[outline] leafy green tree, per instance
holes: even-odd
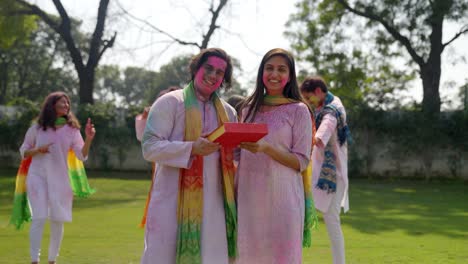
[[[152,104],[162,90],[166,90],[170,87],[175,86],[183,88],[190,80],[190,74],[188,68],[192,55],[181,55],[175,57],[167,64],[162,66],[159,72],[152,71],[137,67],[128,67],[122,70],[117,65],[106,65],[99,67],[96,76],[96,86],[95,93],[97,98],[103,102],[113,102],[128,108],[143,107]],[[226,99],[233,94],[245,95],[246,92],[235,79],[233,85],[229,91],[221,91],[221,96]],[[233,59],[233,64],[236,69],[240,71],[240,64],[238,60]]]
[[[417,70],[423,84],[423,93],[422,110],[428,117],[439,113],[441,101],[439,91],[441,71],[441,56],[446,47],[462,35],[468,32],[468,2],[463,0],[434,0],[430,1],[408,0],[389,1],[385,0],[358,0],[354,1],[338,0],[305,0],[297,3],[298,13],[291,17],[289,25],[296,33],[291,30],[289,35],[296,40],[295,49],[306,54],[308,60],[314,62],[316,54],[319,59],[328,58],[322,54],[332,54],[337,50],[343,55],[342,49],[347,49],[347,57],[354,52],[352,46],[359,50],[364,50],[369,54],[380,55],[380,63],[396,58],[405,60],[411,69]],[[445,43],[442,38],[444,26],[446,22],[453,22],[461,26],[459,32],[449,38]],[[327,46],[316,43],[329,43]],[[408,78],[400,74],[403,80]],[[365,74],[369,75],[366,68]],[[350,41],[354,37],[354,42]]]
[[[95,91],[98,99],[103,102],[112,102],[126,108],[131,107],[139,107],[149,103],[150,99],[147,98],[147,95],[156,89],[157,77],[160,75],[156,72],[137,67],[128,67],[122,70],[116,65],[104,65],[99,68],[97,72],[96,79],[97,82]]]
[[[108,39],[105,38],[105,22],[106,22],[109,0],[100,0],[98,9],[96,25],[94,31],[89,37],[85,46],[81,46],[77,36],[73,34],[73,21],[68,14],[60,0],[52,0],[59,14],[59,18],[49,14],[36,5],[24,0],[14,0],[20,7],[13,12],[15,15],[35,15],[43,21],[52,29],[56,32],[65,43],[71,59],[79,79],[79,98],[81,104],[94,104],[93,94],[95,78],[95,71],[103,55],[107,49],[112,47],[116,37],[116,33]]]
[[[34,18],[30,17],[20,17],[8,16],[16,7],[16,4],[11,0],[5,0],[0,2],[0,104],[4,104],[7,100],[8,86],[9,81],[12,77],[11,74],[12,70],[11,69],[14,62],[13,58],[6,54],[11,54],[13,49],[18,45],[23,44],[29,41],[28,35],[36,28],[36,22]]]
[[[152,87],[146,91],[146,97],[145,104],[149,105],[152,104],[157,97],[160,92],[172,86],[184,87],[190,80],[189,65],[192,55],[188,54],[184,54],[175,57],[168,63],[160,67],[158,74],[157,74]]]
[[[34,101],[40,101],[50,92],[56,90],[62,90],[68,93],[73,97],[77,94],[76,88],[77,82],[68,60],[64,59],[68,56],[66,52],[65,46],[56,33],[51,30],[42,22],[38,21],[35,29],[28,36],[25,41],[16,41],[16,44],[6,49],[0,49],[0,62],[1,66],[0,75],[0,103],[5,103],[18,97],[25,98]]]
[[[155,89],[156,85],[156,79],[159,74],[153,71],[147,70],[142,68],[134,67],[128,67],[123,71],[124,77],[124,85],[125,86],[121,87],[120,94],[125,98],[127,105],[132,106],[141,106],[146,99],[146,95],[150,90]]]
[[[17,8],[17,4],[12,0],[2,0],[0,3],[0,49],[6,49],[10,48],[16,44],[28,40],[28,35],[35,29],[36,25],[36,19],[31,16],[10,16],[11,13]]]
[[[125,14],[132,19],[141,23],[145,26],[171,40],[170,41],[169,45],[176,43],[180,45],[196,47],[200,50],[208,48],[211,40],[217,30],[222,28],[222,25],[219,25],[218,21],[230,0],[221,0],[219,1],[208,1],[208,15],[206,15],[196,24],[200,24],[200,28],[206,28],[206,30],[200,29],[202,32],[200,41],[196,41],[181,37],[176,36],[158,26],[152,24],[145,20],[133,15],[118,4],[124,14]],[[151,104],[156,98],[161,91],[173,86],[184,87],[190,79],[188,67],[192,55],[181,55],[173,58],[168,64],[161,67],[154,84],[151,89],[147,91],[146,104]],[[242,88],[238,82],[234,80],[233,85],[229,91],[221,91],[221,97],[226,98],[233,94],[245,95],[247,91]],[[240,71],[240,65],[238,61],[234,60],[234,64]]]
[[[101,102],[111,102],[116,103],[119,99],[119,92],[123,86],[123,82],[121,70],[118,65],[102,65],[97,68],[96,74],[96,80],[94,92],[96,99]]]

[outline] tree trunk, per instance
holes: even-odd
[[[0,90],[1,88],[0,95],[0,104],[2,104],[6,103],[6,101],[7,93],[6,95],[8,84],[8,66],[7,62],[2,62],[0,65]]]
[[[442,41],[443,30],[444,14],[446,14],[440,11],[430,18],[430,23],[432,30],[429,38],[430,40],[430,49],[429,56],[426,62],[419,65],[421,69],[421,76],[423,84],[423,95],[422,110],[425,115],[430,118],[439,116],[441,103],[439,90],[441,73],[441,55],[444,49]],[[439,2],[435,4],[440,4]]]
[[[422,110],[426,116],[436,116],[440,113],[440,109],[441,103],[439,90],[441,73],[440,66],[440,61],[439,64],[429,62],[424,65],[421,69],[420,76],[422,80],[423,88],[423,93]]]
[[[90,69],[86,68],[79,72],[79,82],[80,88],[79,93],[80,105],[87,104],[93,104],[94,102],[93,95],[94,81],[95,75],[94,68]]]
[[[80,104],[93,104],[93,90],[94,86],[95,70],[102,56],[107,49],[113,46],[116,36],[116,32],[110,40],[103,40],[103,34],[105,27],[105,23],[107,15],[107,9],[110,0],[99,0],[98,16],[95,29],[90,40],[88,54],[88,60],[86,64],[83,61],[83,57],[72,35],[72,25],[70,17],[62,4],[62,0],[54,0],[53,2],[60,16],[60,21],[41,9],[39,7],[24,0],[16,0],[26,11],[27,15],[34,14],[38,16],[56,32],[59,34],[66,45],[73,63],[78,74],[80,89],[79,94]]]

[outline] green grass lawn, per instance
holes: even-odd
[[[363,179],[351,180],[350,212],[342,217],[342,225],[345,236],[347,263],[468,263],[468,187],[465,183],[448,181],[434,182],[422,182],[405,180],[389,181],[370,181]],[[150,181],[149,173],[133,172],[113,172],[109,173],[88,171],[91,186],[97,189],[96,194],[87,199],[76,199],[74,203],[73,222],[65,224],[65,232],[58,263],[63,264],[115,263],[119,264],[138,263],[143,249],[143,230],[138,227],[141,217]],[[14,171],[0,170],[0,263],[29,263],[28,224],[24,230],[16,231],[8,224],[14,189]],[[319,230],[314,232],[313,248],[304,249],[304,263],[331,263],[331,255],[325,226],[321,220]],[[44,235],[42,250],[43,262],[47,256],[48,226]]]

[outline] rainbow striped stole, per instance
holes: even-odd
[[[312,239],[311,229],[318,229],[318,216],[315,207],[312,194],[312,161],[310,161],[306,169],[300,173],[302,174],[304,192],[305,206],[305,212],[303,234],[303,239],[302,243],[303,247],[310,247]],[[264,95],[264,105],[275,106],[286,104],[300,102],[293,99],[280,96],[276,96]],[[309,110],[311,111],[311,118],[313,126],[312,131],[312,139],[314,138],[315,132],[315,126],[312,111],[309,106]]]
[[[152,162],[152,180],[149,192],[148,192],[143,215],[142,219],[139,226],[140,228],[144,228],[145,224],[146,226],[147,214],[148,210],[150,201],[151,199],[151,195],[153,188],[154,183],[155,181],[155,177],[156,163],[154,162]]]
[[[32,160],[31,156],[22,160],[20,164],[19,168],[17,172],[15,189],[12,214],[10,220],[10,224],[15,226],[16,229],[19,230],[23,227],[25,222],[31,221],[31,213],[29,207],[26,190],[26,179],[28,172]]]
[[[16,177],[16,183],[14,197],[12,214],[10,220],[10,224],[14,226],[18,230],[22,229],[25,223],[31,221],[31,214],[27,197],[27,191],[26,180],[30,165],[32,161],[32,157],[29,157],[22,159]],[[95,192],[89,185],[84,167],[83,162],[78,159],[73,151],[69,150],[67,159],[68,165],[68,173],[71,187],[75,196],[82,197],[87,197]]]
[[[80,197],[87,197],[96,192],[90,187],[88,182],[86,173],[83,162],[77,158],[74,152],[70,149],[68,153],[67,161],[68,165],[68,173],[70,180],[70,184],[73,192],[75,196]]]
[[[178,225],[176,258],[176,263],[181,264],[194,264],[201,263],[201,226],[203,215],[203,156],[193,156],[192,166],[188,169],[180,169],[180,176],[177,215]],[[222,184],[224,193],[223,198],[224,202],[226,225],[226,233],[228,245],[228,253],[229,257],[235,257],[237,254],[236,246],[237,232],[237,215],[234,194],[234,179],[233,150],[221,149]],[[183,91],[185,110],[185,141],[195,141],[200,137],[202,130],[202,125],[201,114],[199,110],[192,81]],[[212,98],[218,117],[219,125],[229,120],[222,103],[216,93],[213,93]]]

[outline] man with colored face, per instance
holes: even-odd
[[[301,93],[315,109],[315,118],[317,130],[314,139],[315,145],[312,152],[313,172],[313,185],[312,190],[315,206],[318,210],[322,212],[331,243],[334,264],[345,264],[345,254],[344,239],[340,222],[340,218],[341,206],[346,213],[349,209],[348,194],[347,143],[350,135],[348,127],[346,123],[346,112],[341,100],[330,92],[324,80],[320,77],[307,77],[300,86]]]
[[[232,181],[234,177],[232,159],[232,154],[215,143],[208,141],[205,137],[224,122],[237,122],[236,111],[218,96],[216,90],[230,87],[232,78],[232,65],[230,57],[220,48],[210,48],[202,51],[191,59],[189,67],[191,75],[191,82],[183,89],[170,92],[158,98],[150,109],[142,139],[142,151],[145,159],[157,164],[146,213],[145,246],[141,262],[143,264],[160,263],[164,264],[185,263],[229,263],[229,256],[235,257],[236,210],[234,202]]]

